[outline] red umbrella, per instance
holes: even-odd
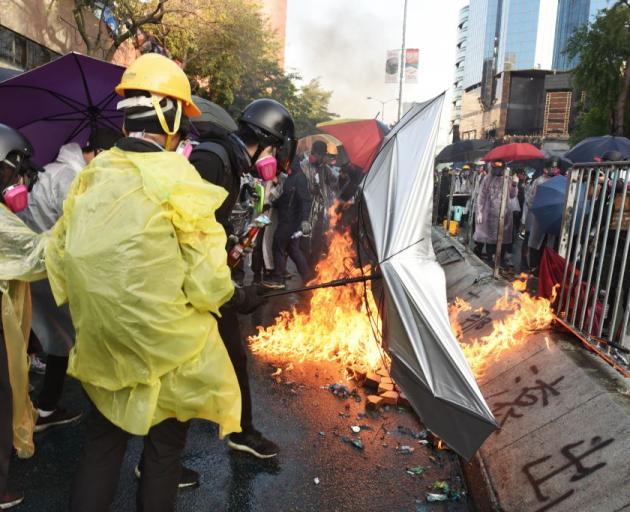
[[[317,124],[317,127],[323,132],[331,135],[340,141],[343,145],[351,162],[355,165],[362,168],[367,173],[377,153],[385,134],[383,130],[388,129],[375,119],[359,119],[357,120],[345,119]]]
[[[493,149],[482,158],[485,162],[500,160],[509,162],[514,161],[524,160],[545,159],[545,155],[537,148],[531,144],[527,143],[512,143],[500,146]]]

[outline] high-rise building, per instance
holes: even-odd
[[[570,59],[564,52],[569,40],[576,30],[590,21],[596,16],[599,11],[612,5],[613,0],[559,0],[558,13],[555,34],[555,42],[553,60],[553,69],[562,71],[573,69],[578,64],[578,59]]]
[[[459,15],[457,31],[456,48],[455,71],[453,85],[452,110],[451,120],[453,129],[454,137],[458,139],[458,128],[461,117],[461,101],[463,93],[463,85],[466,53],[468,32],[468,24],[469,6],[465,6],[460,10]]]

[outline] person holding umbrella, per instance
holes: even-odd
[[[201,418],[218,423],[222,436],[240,430],[241,401],[237,378],[218,330],[215,314],[234,294],[225,248],[227,237],[214,215],[228,193],[204,181],[185,157],[174,151],[190,126],[189,118],[201,114],[192,100],[188,77],[173,61],[156,54],[143,55],[128,67],[115,91],[125,98],[117,104],[124,114],[124,130],[128,136],[118,141],[115,147],[98,155],[74,180],[64,205],[63,217],[55,224],[46,251],[46,268],[54,296],[59,304],[68,302],[78,337],[70,356],[68,373],[79,380],[93,407],[86,421],[87,437],[71,493],[70,511],[106,512],[111,507],[130,435],[143,436],[144,447],[141,459],[141,476],[136,498],[138,511],[173,512],[182,471],[181,458],[191,418]]]
[[[72,423],[81,417],[81,412],[67,410],[59,406],[67,370],[69,353],[74,343],[75,333],[67,304],[57,307],[47,279],[31,283],[33,315],[32,329],[47,355],[43,383],[37,399],[37,409],[38,415],[35,431],[39,432],[52,427]],[[120,131],[98,125],[93,128],[88,141],[83,148],[73,142],[62,146],[55,161],[44,166],[44,171],[29,194],[29,207],[18,215],[35,233],[41,233],[52,228],[63,212],[63,204],[73,180],[86,165],[99,153],[112,147],[122,135]]]
[[[480,257],[485,243],[486,249],[486,257],[491,261],[494,257],[498,240],[499,220],[502,199],[506,202],[506,213],[504,219],[504,226],[502,252],[504,256],[504,261],[507,266],[512,266],[512,258],[511,254],[513,234],[513,216],[508,207],[510,200],[517,197],[518,189],[518,176],[513,177],[506,197],[502,198],[503,192],[503,175],[507,170],[502,160],[494,160],[491,164],[491,172],[483,178],[479,188],[475,213],[475,230],[473,238],[476,244],[474,251]]]

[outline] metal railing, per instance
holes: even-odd
[[[608,162],[576,165],[568,171],[561,226],[558,241],[558,253],[564,260],[561,280],[554,305],[559,322],[579,337],[582,341],[625,375],[630,377],[630,162]],[[434,197],[434,224],[444,224],[445,230],[449,234],[453,216],[454,188],[455,178],[451,175],[450,186],[443,185],[444,175],[438,174]],[[494,264],[494,277],[500,276],[502,240],[507,214],[507,197],[511,172],[504,172]],[[467,248],[472,248],[477,195],[474,188],[467,204],[467,224],[459,234]]]
[[[565,260],[557,307],[557,316],[560,321],[586,341],[603,350],[612,358],[627,367],[630,344],[628,325],[630,314],[630,269],[628,263],[630,244],[630,195],[628,191],[630,175],[630,162],[608,162],[576,165],[570,170],[560,237],[559,253]]]

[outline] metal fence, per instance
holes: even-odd
[[[628,190],[630,174],[630,162],[611,162],[604,164],[587,164],[575,166],[570,170],[558,252],[565,260],[563,275],[557,307],[558,319],[585,340],[604,350],[611,358],[628,366],[628,351],[630,344],[628,325],[630,314],[630,269],[628,263],[630,244],[630,194]]]
[[[557,243],[558,253],[564,260],[560,285],[555,305],[558,321],[624,374],[630,376],[630,263],[630,162],[608,162],[577,165],[569,169],[560,234]],[[436,177],[436,187],[434,197],[434,223],[443,223],[447,233],[453,218],[454,185],[452,176],[446,187],[441,174]],[[505,172],[503,182],[501,207],[497,237],[497,249],[494,264],[494,274],[498,278],[501,259],[501,241],[506,214],[507,192],[511,172]],[[471,247],[476,205],[476,193],[473,189],[467,204],[467,224],[459,234],[466,246]]]

